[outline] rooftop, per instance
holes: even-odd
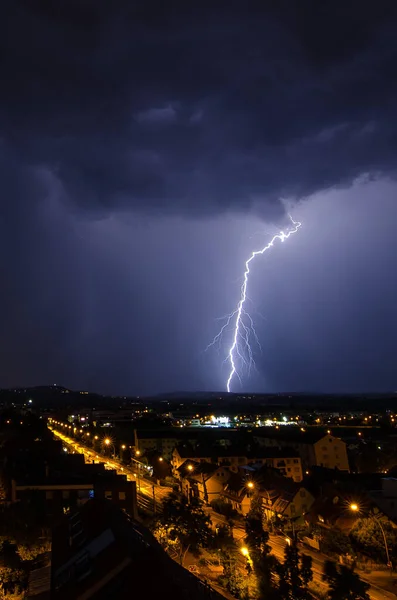
[[[54,592],[54,598],[67,599],[79,597],[85,594],[95,600],[112,598],[123,599],[131,598],[132,590],[134,597],[155,598],[165,597],[180,600],[188,597],[192,600],[198,600],[210,597],[221,598],[216,592],[209,593],[199,580],[172,560],[163,550],[149,531],[135,522],[124,513],[109,502],[95,499],[87,502],[78,512],[62,521],[53,533],[52,560],[52,588]],[[74,569],[74,574],[68,581],[65,567],[69,564],[77,569],[76,560],[78,556],[85,561],[84,570],[78,577]],[[72,530],[75,537],[76,545],[70,543]]]
[[[255,430],[254,435],[256,437],[268,438],[278,440],[285,442],[296,443],[314,444],[330,434],[325,431],[316,427],[308,428],[303,431],[299,428],[286,426],[279,429],[272,427],[259,428]],[[331,437],[336,437],[331,434]]]
[[[220,468],[217,464],[213,463],[203,462],[203,463],[186,460],[177,470],[183,477],[190,476],[194,478],[199,475],[205,475],[209,477],[214,473]],[[188,469],[190,465],[193,469]]]

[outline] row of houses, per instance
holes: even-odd
[[[134,431],[134,447],[141,455],[154,451],[160,454],[165,460],[173,462],[178,469],[174,452],[176,447],[186,446],[192,456],[181,456],[181,460],[188,458],[194,460],[226,464],[232,468],[259,462],[280,470],[285,475],[296,481],[301,481],[304,474],[315,466],[349,472],[349,465],[346,444],[343,440],[319,428],[306,430],[297,428],[287,427],[280,429],[270,428],[255,428],[250,432],[217,429],[211,432],[203,432],[195,430],[179,430],[175,428],[153,431]]]
[[[207,504],[219,500],[230,504],[232,508],[239,514],[245,516],[250,510],[252,498],[256,496],[262,498],[262,505],[267,519],[277,518],[282,519],[296,519],[305,515],[310,509],[315,499],[309,490],[300,482],[296,482],[290,477],[285,477],[277,471],[261,464],[239,466],[236,469],[206,461],[200,462],[190,459],[186,459],[174,471],[174,475],[180,482],[181,490],[188,499],[196,498]],[[179,455],[179,450],[174,453]]]
[[[196,498],[208,505],[217,500],[228,504],[238,515],[245,516],[249,512],[253,498],[260,499],[265,520],[288,522],[293,525],[315,525],[321,528],[330,529],[337,528],[348,532],[356,520],[366,514],[373,514],[384,521],[388,521],[393,527],[397,527],[397,479],[390,477],[373,476],[366,480],[339,472],[330,478],[328,470],[320,467],[314,469],[312,476],[298,482],[291,477],[284,476],[278,471],[260,463],[232,468],[206,461],[201,462],[188,458],[179,465],[180,449],[176,449],[174,453],[177,459],[174,475],[179,481],[181,490],[188,499]],[[359,512],[350,510],[352,503],[360,508]]]
[[[297,482],[302,481],[303,477],[302,464],[299,454],[296,450],[289,448],[259,448],[255,450],[237,449],[233,447],[226,448],[218,447],[210,447],[198,444],[194,447],[189,444],[183,444],[176,447],[173,452],[171,463],[174,476],[177,475],[178,469],[186,460],[213,465],[226,466],[231,472],[237,472],[239,467],[253,464],[267,466],[278,471],[282,475],[290,478]]]

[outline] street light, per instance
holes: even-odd
[[[103,442],[105,446],[109,448],[111,446],[113,450],[113,458],[115,458],[115,447],[111,439],[109,438],[105,438]]]
[[[378,524],[382,533],[384,543],[387,562],[387,567],[391,569],[392,565],[390,560],[389,549],[388,547],[386,535],[383,527],[380,521],[374,516],[369,515],[368,518],[372,520]],[[360,506],[355,503],[351,503],[350,505],[350,509],[354,512],[359,512],[360,508],[358,507]]]
[[[189,471],[193,471],[194,468],[193,465],[189,464],[187,467]]]
[[[253,567],[252,559],[250,555],[249,549],[247,547],[243,546],[240,550],[242,554],[247,560],[247,566],[249,570],[249,572],[251,572]]]

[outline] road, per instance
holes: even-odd
[[[61,433],[53,428],[49,427],[53,434],[61,440],[69,450],[82,454],[88,463],[103,463],[107,469],[112,469],[121,475],[126,475],[128,481],[136,481],[137,487],[137,496],[138,506],[150,512],[155,512],[159,509],[164,498],[171,492],[170,488],[160,486],[150,481],[146,480],[138,470],[121,464],[115,459],[105,457],[91,449],[84,446],[79,442]]]
[[[138,506],[152,513],[159,509],[163,500],[170,492],[170,488],[163,487],[144,479],[136,469],[122,465],[116,460],[105,457],[86,447],[72,438],[64,435],[53,428],[49,427],[54,435],[61,439],[65,445],[73,451],[83,454],[87,462],[104,463],[106,468],[116,470],[118,474],[126,475],[128,480],[136,481]],[[326,556],[305,547],[303,552],[312,557],[313,581],[325,591],[327,587],[322,580],[323,567]],[[395,600],[397,596],[373,583],[369,575],[359,572],[361,578],[372,586],[369,592],[371,600]],[[279,561],[283,561],[286,538],[271,534],[269,542],[273,553]],[[228,522],[225,517],[215,512],[209,507],[205,507],[206,512],[210,516],[213,526],[224,525]],[[243,525],[235,522],[233,529],[233,536],[242,547],[245,534]],[[241,561],[245,566],[245,559],[241,556]]]
[[[302,552],[312,557],[313,580],[320,588],[326,591],[327,587],[322,580],[322,576],[324,563],[327,557],[318,552],[315,552],[308,548],[302,546]],[[374,600],[395,600],[397,596],[373,583],[369,575],[359,572],[360,577],[371,585],[369,592],[370,598]],[[287,539],[283,536],[270,534],[269,544],[273,553],[279,561],[283,561],[285,547],[287,543]],[[233,535],[238,544],[244,545],[245,530],[242,524],[235,523],[233,529]],[[209,509],[206,510],[210,515],[214,527],[227,524],[227,519],[223,516]],[[245,567],[245,558],[241,556],[241,560]]]

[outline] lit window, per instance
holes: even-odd
[[[112,499],[112,492],[110,491],[105,491],[105,495],[104,493],[106,499]]]
[[[118,494],[119,501],[120,500],[125,500],[126,498],[126,493],[122,491],[121,490]]]

